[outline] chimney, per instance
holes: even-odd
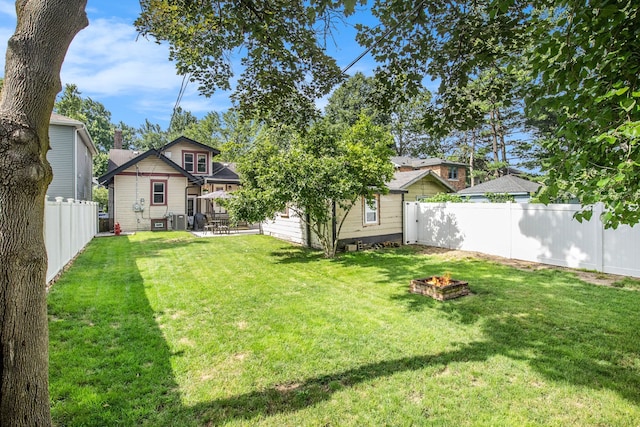
[[[122,149],[123,138],[121,129],[115,129],[114,132],[114,149]]]

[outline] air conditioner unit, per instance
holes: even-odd
[[[172,226],[173,230],[186,230],[186,226],[187,222],[186,215],[182,214],[174,214],[172,217]]]

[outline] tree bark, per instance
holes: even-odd
[[[17,22],[15,34],[9,39],[6,56],[4,83],[0,97],[0,426],[51,426],[48,385],[48,335],[46,293],[47,258],[43,232],[45,194],[52,177],[51,168],[45,157],[49,147],[48,126],[56,95],[61,89],[60,70],[69,45],[77,33],[88,24],[85,10],[86,0],[17,0],[16,4]]]

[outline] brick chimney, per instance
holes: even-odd
[[[123,138],[121,129],[115,129],[114,132],[114,149],[122,149]]]

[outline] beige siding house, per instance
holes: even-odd
[[[389,193],[377,195],[374,200],[368,201],[362,199],[348,212],[339,235],[341,246],[358,242],[368,243],[393,242],[401,243],[403,239],[403,205],[405,200],[414,200],[418,197],[432,195],[442,192],[452,193],[456,190],[445,180],[430,169],[421,170],[396,171],[392,180],[388,183]],[[262,223],[263,234],[270,235],[285,240],[314,247],[319,247],[318,243],[307,228],[303,221],[291,211],[277,215],[273,220]],[[344,214],[339,208],[336,213],[338,218],[342,218]]]
[[[181,229],[187,229],[197,214],[214,215],[223,211],[214,201],[199,197],[220,188],[230,192],[236,189],[240,179],[233,169],[233,165],[214,162],[213,158],[220,153],[217,150],[185,137],[180,137],[159,149],[152,149],[142,153],[136,151],[124,150],[117,147],[110,151],[109,171],[99,179],[99,183],[109,188],[109,211],[112,212],[113,223],[119,223],[122,231]]]

